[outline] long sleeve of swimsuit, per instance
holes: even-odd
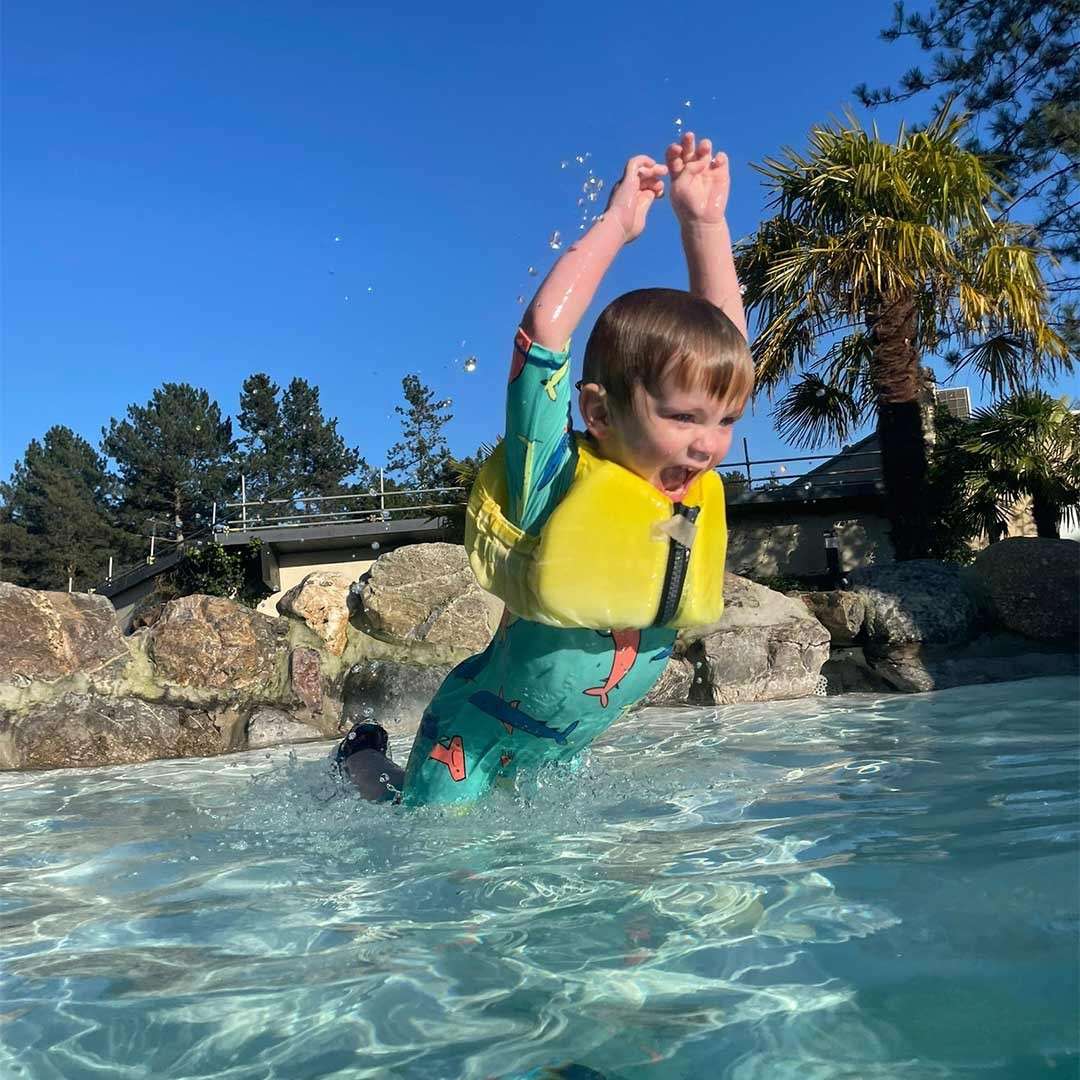
[[[521,528],[530,533],[537,533],[566,492],[573,478],[576,461],[570,431],[570,345],[563,352],[555,352],[532,342],[520,328],[515,337],[506,401],[505,452],[511,519]]]

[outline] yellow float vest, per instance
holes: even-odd
[[[465,544],[473,571],[482,587],[499,597],[517,616],[550,625],[604,630],[663,626],[677,628],[707,625],[719,619],[723,609],[723,580],[727,539],[723,485],[713,471],[696,476],[681,504],[675,504],[647,481],[619,465],[598,456],[584,438],[576,436],[577,464],[572,484],[537,536],[528,534],[509,521],[505,457],[501,444],[483,466],[471,492],[467,511]]]

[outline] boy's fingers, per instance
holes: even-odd
[[[704,138],[697,144],[697,154],[698,156],[707,160],[712,157],[712,143],[708,138]]]

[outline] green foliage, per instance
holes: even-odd
[[[720,474],[726,493],[729,495],[743,494],[750,490],[747,481],[747,475],[744,469],[730,469],[724,471]]]
[[[452,403],[450,399],[436,400],[434,391],[423,383],[417,374],[408,374],[402,380],[405,405],[395,406],[395,412],[400,416],[402,437],[389,449],[386,470],[404,485],[425,488],[442,487],[450,456],[443,429],[452,418],[449,409]]]
[[[40,442],[32,439],[8,482],[0,485],[3,505],[0,509],[0,553],[4,578],[22,586],[47,589],[66,589],[69,577],[75,578],[77,587],[85,589],[105,576],[109,557],[124,554],[127,538],[113,525],[112,484],[105,470],[105,461],[85,440],[64,426],[53,426]]]
[[[1003,175],[1011,216],[1031,221],[1042,242],[1058,257],[1075,263],[1080,257],[1080,65],[1076,29],[1080,21],[1080,3],[1073,0],[937,0],[927,13],[907,13],[902,3],[896,4],[893,24],[882,32],[886,41],[912,37],[933,58],[930,71],[912,67],[897,86],[871,90],[864,84],[855,90],[865,106],[902,101],[927,92],[937,92],[946,104],[959,94],[962,107],[981,121],[979,136],[971,141],[971,149],[988,154]],[[1060,293],[1075,295],[1076,272],[1060,277]]]
[[[151,519],[171,524],[180,537],[205,524],[212,501],[222,501],[234,488],[237,480],[233,459],[235,447],[230,420],[222,415],[217,403],[211,401],[207,392],[184,383],[166,383],[156,390],[145,406],[129,404],[124,421],[113,419],[103,431],[102,451],[116,463],[121,498],[120,519],[131,533],[149,535]]]
[[[791,432],[805,445],[849,438],[880,396],[879,352],[884,343],[880,321],[890,305],[906,298],[915,307],[911,358],[949,344],[957,349],[954,367],[972,367],[996,389],[1018,387],[1032,377],[1070,367],[1065,343],[1045,322],[1046,293],[1034,250],[1020,242],[1017,228],[989,217],[986,209],[1000,193],[982,159],[959,146],[963,120],[943,116],[923,132],[900,131],[896,144],[885,143],[850,119],[848,126],[814,128],[807,155],[790,150],[757,166],[773,196],[769,205],[777,211],[736,252],[748,310],[757,316],[759,331],[753,344],[759,384],[769,390],[796,380],[782,406]]]
[[[1030,497],[1038,535],[1058,537],[1059,521],[1080,522],[1080,415],[1073,413],[1065,399],[1056,399],[1040,389],[1015,394],[991,408],[978,411],[971,420],[962,448],[966,455],[969,495],[971,502],[1009,504],[1022,497]]]
[[[245,380],[241,393],[238,423],[243,433],[238,441],[240,450],[236,470],[245,476],[248,500],[292,498],[302,495],[337,495],[348,491],[348,479],[359,472],[361,484],[366,486],[371,472],[357,448],[347,446],[337,430],[337,418],[324,418],[318,388],[299,378],[293,378],[283,395],[267,374],[257,373]]]
[[[250,541],[244,548],[231,550],[212,542],[190,545],[172,575],[177,595],[203,594],[223,597],[253,606],[268,593],[258,574],[261,543],[258,539]]]

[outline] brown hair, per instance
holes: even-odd
[[[703,390],[717,400],[743,402],[753,390],[753,361],[746,341],[731,320],[710,301],[681,290],[656,288],[631,291],[617,298],[602,311],[587,342],[584,357],[583,382],[601,384],[617,409],[633,408],[635,387],[640,385],[653,394],[658,394],[663,376],[670,372],[677,386],[686,391]]]

